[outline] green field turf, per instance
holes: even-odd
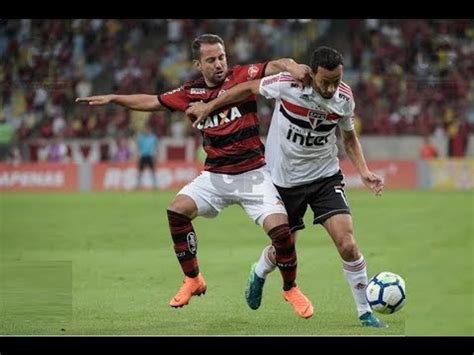
[[[201,270],[208,284],[207,295],[193,298],[189,305],[180,309],[172,309],[167,304],[182,283],[182,273],[173,251],[165,210],[175,193],[155,192],[51,194],[5,193],[0,194],[0,334],[169,335],[474,335],[473,261],[474,213],[474,195],[472,191],[458,192],[386,191],[383,197],[375,198],[367,191],[349,191],[355,226],[355,235],[368,263],[369,276],[381,271],[393,271],[403,276],[407,284],[407,304],[401,311],[393,315],[380,315],[391,327],[385,330],[364,328],[359,325],[348,286],[342,272],[340,260],[330,239],[322,228],[311,226],[308,213],[307,228],[299,236],[297,247],[299,261],[298,284],[315,305],[315,315],[309,320],[299,319],[281,295],[281,278],[277,271],[270,276],[265,287],[262,307],[256,311],[248,309],[243,296],[249,269],[269,240],[238,206],[232,206],[214,220],[199,218],[195,221]]]

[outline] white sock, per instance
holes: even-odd
[[[271,273],[276,267],[269,258],[268,253],[275,253],[274,248],[272,245],[268,245],[270,246],[265,247],[262,252],[260,258],[257,263],[255,270],[255,273],[261,278],[265,279],[269,273]]]
[[[363,255],[358,260],[349,262],[343,260],[343,265],[344,273],[351,289],[356,306],[359,318],[363,314],[367,312],[372,312],[369,304],[366,299],[365,292],[368,281],[366,264]]]

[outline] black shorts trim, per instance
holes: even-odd
[[[340,210],[336,210],[328,212],[321,216],[317,217],[313,219],[313,224],[322,224],[328,219],[333,216],[341,214],[347,214],[351,215],[351,213],[349,209],[342,209]]]

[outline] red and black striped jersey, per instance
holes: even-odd
[[[219,109],[213,112],[204,120],[199,123],[197,127],[201,131],[203,138],[203,146],[207,156],[205,164],[205,170],[216,173],[233,174],[238,174],[255,169],[265,165],[264,148],[259,136],[259,124],[257,114],[256,96],[252,95],[242,101]],[[208,87],[203,78],[185,82],[181,87],[158,96],[160,103],[170,110],[186,111],[191,102],[209,102],[237,84],[247,81],[258,79],[264,76],[266,63],[239,65],[235,66],[230,70],[222,84],[214,87]]]

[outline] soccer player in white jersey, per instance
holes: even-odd
[[[257,94],[276,100],[271,124],[268,135],[265,154],[272,179],[282,198],[289,216],[290,230],[295,238],[297,230],[305,229],[303,218],[308,206],[313,210],[314,215],[313,224],[322,224],[333,240],[342,259],[343,270],[352,292],[361,325],[383,328],[388,326],[374,315],[365,297],[365,289],[368,282],[366,262],[358,247],[353,234],[353,225],[349,206],[345,195],[343,178],[337,157],[336,134],[336,126],[340,128],[345,150],[365,185],[377,195],[381,195],[384,186],[383,179],[369,170],[352,122],[355,105],[350,87],[342,81],[343,71],[343,59],[341,54],[333,48],[319,47],[313,53],[311,61],[312,80],[311,85],[303,87],[287,72],[240,84],[223,93],[216,99],[207,103],[195,103],[186,111],[188,115],[196,116],[195,125],[215,110],[240,100],[252,94]],[[267,246],[263,251],[258,262],[253,264],[246,291],[246,299],[250,308],[258,309],[261,303],[263,287],[267,275],[275,269],[273,246]]]

